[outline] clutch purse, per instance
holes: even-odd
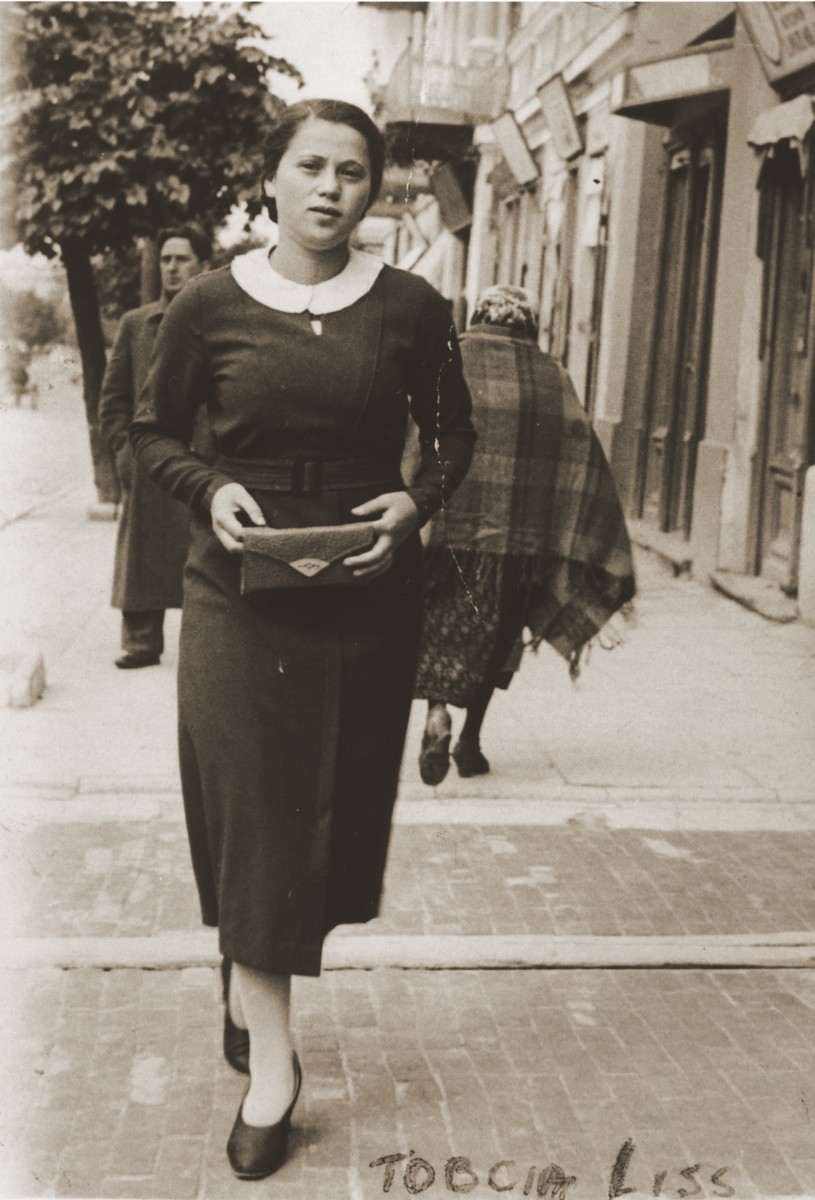
[[[267,590],[324,586],[365,585],[369,580],[354,575],[344,564],[343,559],[370,549],[376,541],[376,533],[370,521],[343,525],[284,529],[261,527],[247,528],[244,533],[241,572],[241,594]]]

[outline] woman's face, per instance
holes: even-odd
[[[365,137],[352,127],[311,117],[297,131],[282,157],[267,192],[276,199],[279,230],[301,246],[312,251],[331,250],[345,243],[363,215],[367,204],[371,185],[369,154]]]

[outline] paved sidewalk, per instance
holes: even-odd
[[[245,1083],[219,1058],[220,1011],[214,970],[165,971],[37,971],[16,982],[0,1017],[5,1032],[12,1032],[2,1096],[7,1164],[0,1177],[2,1196],[207,1198],[268,1196],[278,1200],[370,1200],[385,1194],[385,1167],[369,1165],[390,1154],[414,1155],[431,1165],[436,1180],[415,1160],[398,1164],[389,1194],[451,1195],[444,1173],[450,1158],[467,1158],[478,1184],[461,1161],[451,1176],[458,1190],[482,1197],[496,1194],[488,1172],[502,1160],[512,1160],[493,1177],[509,1194],[605,1200],[616,1157],[629,1139],[636,1148],[616,1194],[756,1198],[815,1195],[815,972],[586,972],[339,972],[294,983],[294,1014],[306,1082],[295,1118],[291,1159],[275,1178],[252,1186],[232,1179],[223,1150]],[[541,1173],[553,1163],[576,1182],[564,1190],[540,1186]]]
[[[0,444],[2,448],[2,469],[0,473],[0,529],[45,503],[50,503],[80,485],[90,490],[91,466],[88,432],[85,421],[78,352],[66,347],[55,347],[48,354],[36,356],[30,374],[37,390],[37,409],[12,405],[9,395],[0,395]]]
[[[439,797],[543,796],[563,788],[621,788],[650,801],[649,789],[691,798],[712,791],[723,800],[749,797],[815,800],[815,628],[771,623],[694,581],[675,578],[657,559],[640,555],[636,626],[627,632],[627,645],[610,652],[595,649],[577,686],[570,684],[563,662],[548,647],[527,658],[511,690],[496,697],[485,728],[484,745],[494,771],[484,779],[459,781],[453,772],[438,790]],[[122,673],[111,665],[117,649],[119,614],[108,608],[116,525],[87,522],[86,511],[91,492],[88,446],[80,393],[67,365],[56,359],[42,364],[39,411],[0,411],[3,434],[0,511],[35,506],[31,513],[0,530],[0,650],[19,645],[45,653],[48,686],[43,700],[32,710],[0,711],[0,782],[21,784],[37,793],[176,788],[174,671],[178,613],[167,614],[167,652],[161,668]],[[422,710],[416,705],[404,770],[405,789],[425,794],[415,769]]]
[[[561,788],[621,788],[649,800],[648,788],[687,798],[713,792],[723,800],[753,797],[815,800],[815,631],[800,624],[774,625],[695,582],[674,577],[646,555],[641,560],[637,626],[628,632],[626,645],[609,652],[595,649],[576,687],[569,682],[564,663],[548,648],[528,658],[510,690],[495,697],[482,738],[494,771],[482,779],[460,781],[453,771],[437,791],[440,797],[544,796]],[[167,614],[167,651],[161,667],[124,673],[112,666],[118,643],[118,615],[108,605],[115,525],[87,522],[82,489],[0,531],[4,570],[0,585],[0,643],[13,641],[45,652],[48,686],[44,698],[32,710],[0,710],[0,781],[22,785],[36,793],[176,788],[174,669],[179,613]],[[422,711],[415,705],[403,775],[405,784],[425,795],[416,766]]]
[[[396,824],[393,836],[381,917],[354,931],[359,935],[518,935],[665,937],[688,935],[761,934],[815,930],[815,891],[812,886],[815,839],[815,819],[810,830],[725,832],[618,830],[576,823],[544,827]],[[15,816],[4,815],[3,871],[10,901],[0,925],[0,936],[111,938],[198,931],[200,922],[179,797],[159,802],[132,799],[127,819],[116,819],[110,798],[96,803],[85,821],[70,821],[73,801],[53,801],[49,820],[27,821],[21,804]]]
[[[221,1060],[217,974],[207,965],[154,970],[164,938],[200,948],[201,936],[182,823],[175,754],[175,659],[179,614],[167,615],[167,652],[161,668],[117,672],[118,615],[107,607],[116,527],[86,521],[87,483],[72,468],[58,478],[65,494],[0,530],[0,644],[19,643],[44,651],[49,688],[31,710],[0,710],[0,868],[8,935],[36,948],[79,939],[88,962],[99,945],[140,949],[133,969],[22,967],[4,972],[0,1030],[6,1048],[0,1072],[0,1196],[189,1197],[211,1200],[258,1195],[290,1200],[364,1200],[382,1195],[507,1194],[606,1200],[620,1148],[635,1146],[610,1192],[635,1196],[815,1196],[815,969],[657,970],[666,938],[709,948],[726,936],[772,947],[783,936],[810,952],[815,908],[811,865],[815,848],[815,629],[769,623],[692,581],[674,578],[654,559],[641,558],[637,624],[615,652],[595,651],[576,688],[553,652],[530,656],[513,687],[494,702],[483,739],[492,774],[426,789],[415,768],[423,711],[413,710],[382,915],[368,927],[339,931],[333,943],[372,947],[373,970],[335,970],[294,984],[296,1034],[306,1074],[290,1162],[276,1179],[253,1186],[233,1180],[223,1150],[244,1084]],[[426,947],[456,942],[500,949],[535,936],[579,949],[535,962],[574,966],[592,938],[614,947],[639,938],[643,969],[392,970],[376,958],[388,938],[406,953],[400,964],[421,968]],[[386,1165],[368,1164],[401,1153],[387,1193]],[[210,943],[185,961],[212,962]]]

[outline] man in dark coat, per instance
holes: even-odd
[[[210,256],[210,244],[201,232],[188,226],[163,231],[158,240],[162,292],[159,300],[125,314],[120,323],[103,383],[99,411],[101,432],[114,453],[124,497],[117,539],[113,584],[112,605],[122,611],[121,654],[115,661],[119,668],[136,668],[158,664],[163,648],[163,626],[165,609],[182,607],[182,573],[188,549],[189,510],[157,486],[133,459],[127,434],[139,393],[146,376],[155,337],[166,308],[190,278],[203,271]]]

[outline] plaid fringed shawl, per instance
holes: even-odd
[[[437,578],[453,572],[466,581],[510,580],[531,585],[527,622],[534,646],[545,640],[576,667],[580,651],[636,592],[630,542],[614,481],[601,446],[566,371],[532,341],[505,327],[478,325],[460,338],[465,374],[471,390],[478,438],[469,474],[437,519],[428,553],[428,571]]]

